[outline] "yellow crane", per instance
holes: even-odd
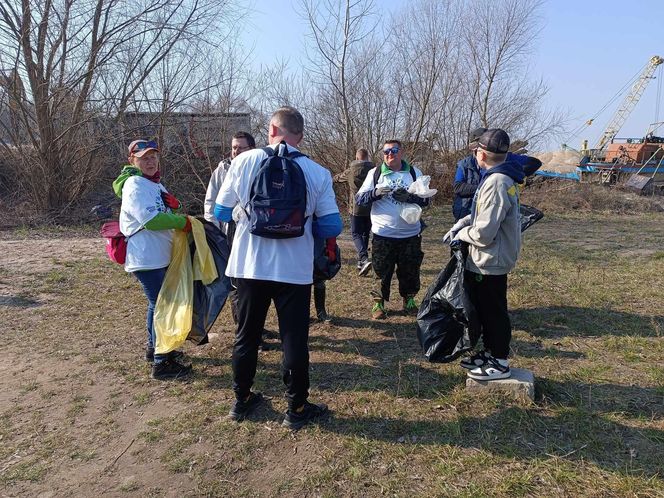
[[[658,66],[664,62],[663,58],[659,56],[653,56],[636,79],[629,92],[609,122],[594,148],[589,151],[591,156],[594,160],[601,159],[606,147],[614,138],[625,122],[644,92],[650,80],[654,79],[653,75]],[[592,123],[594,118],[587,122],[588,125]]]

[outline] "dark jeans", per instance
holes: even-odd
[[[482,275],[466,270],[464,274],[464,282],[472,302],[476,308],[482,331],[482,336],[485,348],[496,358],[508,359],[511,336],[511,325],[507,305],[507,275]]]
[[[154,327],[154,312],[157,299],[167,271],[167,267],[158,269],[132,272],[141,284],[148,302],[146,322],[147,336],[146,348],[154,348],[156,343],[156,339]],[[154,354],[154,363],[162,363],[169,356],[166,354],[159,355]]]
[[[238,317],[239,321],[232,355],[233,377],[233,389],[237,399],[245,399],[249,394],[255,377],[259,346],[270,301],[274,301],[278,319],[280,337],[283,348],[282,372],[285,385],[289,408],[296,409],[303,405],[308,397],[309,381],[309,355],[308,344],[311,285],[299,285],[262,280],[244,279],[236,279],[238,302]]]
[[[372,264],[377,277],[380,281],[380,296],[389,302],[391,281],[396,267],[397,276],[399,283],[399,294],[403,297],[414,297],[420,290],[420,269],[424,253],[421,249],[421,235],[401,239],[384,237],[374,234],[372,248]]]
[[[371,220],[370,216],[358,216],[350,215],[352,238],[358,254],[358,261],[363,261],[368,259],[369,240],[371,232]]]

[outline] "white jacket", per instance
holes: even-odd
[[[227,224],[219,222],[214,215],[215,202],[224,180],[230,166],[230,160],[226,159],[220,162],[218,166],[213,172],[210,178],[206,193],[204,204],[204,219],[214,224],[226,234],[227,232]]]

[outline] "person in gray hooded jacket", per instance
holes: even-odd
[[[472,203],[471,214],[459,220],[445,236],[444,241],[454,243],[458,241],[468,243],[468,254],[464,282],[473,304],[477,308],[485,350],[461,361],[461,366],[469,370],[468,376],[476,380],[490,380],[507,378],[511,375],[508,359],[511,336],[511,325],[507,308],[507,274],[514,268],[521,249],[521,234],[519,212],[519,186],[525,178],[523,167],[515,161],[506,160],[510,142],[509,136],[503,129],[488,129],[480,138],[475,152],[478,165],[482,169],[480,182]]]

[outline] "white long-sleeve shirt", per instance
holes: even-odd
[[[206,193],[204,204],[204,219],[214,224],[226,234],[227,232],[227,223],[221,223],[214,217],[215,202],[231,163],[229,159],[223,159],[213,172],[210,178]]]

